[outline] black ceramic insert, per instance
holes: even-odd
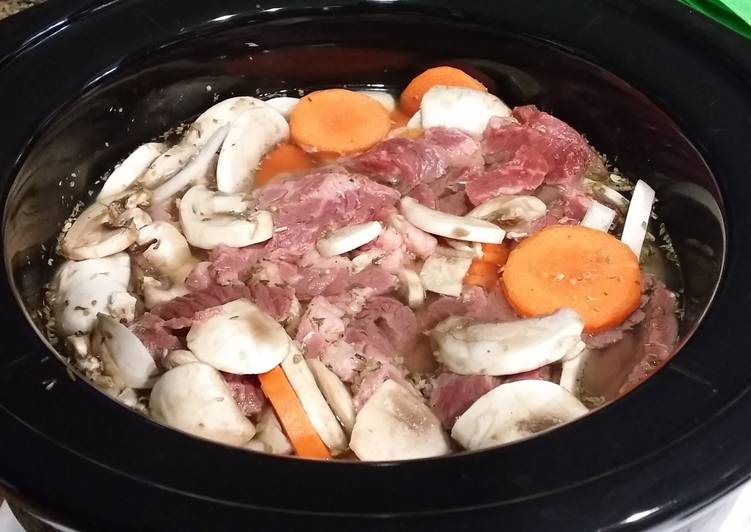
[[[4,207],[3,230],[4,260],[0,280],[3,344],[0,350],[0,481],[46,515],[85,529],[255,529],[402,530],[574,530],[641,527],[680,518],[708,504],[747,477],[751,466],[742,438],[751,407],[746,391],[751,380],[751,341],[745,331],[751,292],[751,250],[743,235],[751,223],[746,139],[751,120],[750,46],[669,0],[575,0],[562,9],[559,0],[456,3],[449,1],[360,2],[246,1],[203,2],[163,1],[67,2],[63,21],[60,3],[53,0],[33,16],[48,29],[27,40],[24,26],[0,25],[0,110],[0,191]],[[109,400],[80,379],[72,380],[62,364],[34,330],[43,283],[50,274],[49,247],[75,202],[84,200],[98,176],[139,144],[210,106],[215,96],[293,94],[298,90],[335,85],[400,87],[427,66],[449,63],[471,70],[511,105],[533,103],[571,123],[628,176],[645,179],[657,189],[659,213],[675,240],[686,290],[685,346],[668,365],[627,397],[577,422],[534,439],[485,452],[396,464],[324,463],[256,454],[211,444],[159,426]]]

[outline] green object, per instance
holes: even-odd
[[[680,0],[685,4],[746,37],[751,39],[751,0]]]

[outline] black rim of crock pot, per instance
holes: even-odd
[[[122,528],[125,515],[154,527],[183,523],[183,528],[199,528],[203,518],[230,523],[252,509],[259,528],[297,518],[326,517],[333,527],[345,527],[368,515],[376,529],[383,518],[397,516],[414,529],[434,518],[453,530],[472,522],[472,529],[494,528],[498,518],[509,526],[556,526],[561,529],[643,526],[688,512],[727,492],[750,474],[751,462],[737,432],[751,411],[745,392],[751,376],[751,361],[743,360],[751,344],[736,328],[751,300],[751,252],[741,233],[751,225],[751,213],[733,199],[726,206],[728,255],[724,276],[712,308],[690,341],[672,362],[632,394],[581,421],[512,447],[444,459],[394,464],[327,464],[257,455],[210,444],[158,426],[101,397],[91,388],[60,380],[64,373],[19,312],[4,274],[1,288],[4,341],[0,386],[9,386],[20,395],[0,404],[0,477],[5,487],[18,492],[53,515],[86,526],[96,522]],[[748,44],[670,1],[633,0],[626,2],[583,0],[570,12],[550,16],[553,1],[468,4],[459,9],[450,1],[385,3],[340,1],[327,6],[308,7],[305,2],[224,2],[220,9],[204,3],[154,2],[126,1],[105,3],[67,3],[70,19],[62,21],[53,1],[45,18],[42,6],[34,21],[46,19],[49,30],[28,41],[20,54],[0,53],[5,58],[0,80],[0,107],[13,117],[14,133],[0,132],[0,164],[4,199],[28,141],[55,111],[135,49],[221,26],[220,16],[242,11],[244,21],[277,17],[293,12],[309,17],[360,10],[379,12],[394,10],[465,18],[476,23],[495,19],[509,32],[523,28],[523,21],[537,18],[539,34],[627,79],[663,106],[685,130],[720,179],[725,198],[744,198],[751,192],[745,178],[744,141],[735,132],[747,129],[751,115],[750,66],[740,50],[751,50]],[[618,39],[635,50],[618,58],[598,56],[596,45],[604,39]],[[34,108],[22,113],[7,107],[21,91]],[[695,81],[680,94],[664,92],[677,79],[691,79]],[[732,398],[723,387],[729,371],[738,373]],[[45,411],[51,401],[45,394],[52,394],[54,403],[81,413]],[[81,61],[57,69],[52,58],[80,57]],[[690,110],[701,94],[713,113]],[[647,60],[677,69],[653,68],[647,73],[639,65]],[[716,365],[707,365],[701,353],[717,352]],[[49,392],[43,390],[51,377],[59,381]],[[699,405],[693,412],[682,411],[685,403]],[[597,23],[609,29],[594,32]],[[23,84],[34,78],[38,87]]]

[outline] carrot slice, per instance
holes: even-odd
[[[405,127],[410,117],[398,108],[390,113],[391,127],[393,129]]]
[[[293,110],[290,117],[290,136],[295,143],[307,151],[316,151],[333,152],[339,154],[349,154],[364,151],[383,139],[390,129],[391,125],[389,114],[381,104],[366,95],[343,89],[329,89],[313,92],[303,97]]]
[[[311,157],[300,148],[292,144],[281,144],[269,153],[261,162],[255,175],[255,186],[262,186],[278,175],[285,173],[301,171],[310,169],[314,165]]]
[[[427,70],[415,77],[408,85],[401,94],[400,101],[401,110],[410,117],[419,109],[423,95],[432,87],[438,85],[444,85],[473,88],[480,90],[487,91],[487,88],[480,82],[459,69],[447,66],[439,66]]]
[[[281,367],[277,366],[269,372],[258,375],[262,390],[269,399],[297,455],[308,458],[330,459],[331,455],[310,421],[300,401]]]
[[[509,254],[508,247],[504,244],[482,244],[483,255],[479,258],[474,259],[469,268],[464,280],[464,284],[481,286],[487,290],[492,290],[496,287],[499,277],[499,269],[506,261]]]
[[[498,266],[501,266],[505,264],[508,258],[510,252],[508,246],[505,244],[482,243],[482,248],[483,254],[482,259],[486,262],[490,262]]]
[[[521,242],[510,254],[506,263],[502,279],[505,293],[511,305],[523,316],[535,316],[548,314],[565,307],[574,308],[582,318],[587,332],[598,332],[615,326],[621,323],[639,307],[642,292],[638,260],[630,248],[611,235],[604,232],[580,226],[553,225]]]

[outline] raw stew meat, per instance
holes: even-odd
[[[114,398],[167,425],[197,436],[255,451],[322,459],[396,460],[436,456],[512,442],[575,419],[634,387],[670,357],[677,341],[677,296],[638,260],[656,249],[648,232],[655,192],[643,181],[633,184],[610,169],[574,128],[531,104],[511,109],[475,79],[455,68],[438,66],[415,77],[397,100],[390,93],[333,88],[295,97],[224,99],[200,115],[174,144],[144,143],[111,171],[94,202],[73,218],[62,233],[57,252],[65,259],[50,284],[49,301],[55,332],[85,375]],[[621,377],[594,391],[586,383],[589,369],[613,366],[609,352],[620,347],[632,361]]]

